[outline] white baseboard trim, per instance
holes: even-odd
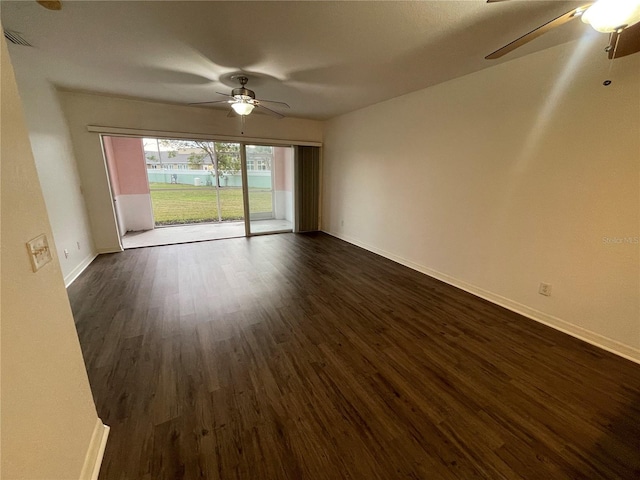
[[[119,253],[125,250],[121,247],[114,247],[112,248],[103,248],[97,249],[97,253],[99,254],[118,253]]]
[[[80,264],[75,268],[66,276],[64,278],[65,287],[69,287],[78,277],[92,262],[97,256],[97,254],[91,254],[79,263]]]
[[[634,362],[640,364],[640,350],[634,348],[566,321],[488,291],[445,274],[413,262],[345,235],[328,231],[323,232],[367,250],[460,289],[555,329]]]
[[[102,423],[102,421],[98,418],[96,422],[90,443],[87,452],[81,473],[80,480],[97,480],[102,462],[103,457],[110,428]]]

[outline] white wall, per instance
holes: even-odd
[[[115,205],[118,215],[118,219],[122,221],[120,233],[123,234],[129,231],[137,232],[138,231],[152,230],[155,226],[150,194],[133,194],[131,195],[119,195],[115,200]]]
[[[615,61],[609,87],[601,86],[610,68],[600,45],[582,45],[575,41],[337,118],[327,123],[324,145],[323,230],[605,347],[640,362],[640,259],[637,239],[640,235],[640,53]],[[552,284],[552,297],[537,294],[540,281]],[[630,242],[610,244],[603,237],[630,238]]]
[[[272,174],[274,177],[274,202],[275,208],[274,215],[276,219],[283,219],[293,223],[294,219],[293,183],[294,175],[294,148],[275,148],[276,155],[273,161]]]
[[[85,197],[97,252],[119,251],[120,246],[115,225],[114,211],[108,186],[103,157],[98,134],[87,131],[87,125],[93,125],[168,132],[180,132],[224,136],[240,136],[239,118],[227,118],[225,111],[176,105],[163,104],[75,92],[59,92],[69,126],[78,161],[80,176],[85,187]],[[315,121],[287,118],[280,120],[268,116],[255,114],[248,117],[244,132],[246,138],[258,138],[278,140],[321,141],[323,123]]]
[[[42,71],[39,50],[10,45],[10,52],[20,48],[20,55],[14,55],[13,61],[28,127],[30,140],[38,174],[56,244],[63,274],[67,285],[95,258],[95,251],[75,158],[66,124],[55,89],[47,79],[46,72]],[[70,253],[67,259],[63,252],[66,249]]]
[[[56,250],[31,150],[26,125],[4,39],[2,37],[1,68],[1,225],[2,239],[1,262],[1,318],[2,382],[1,441],[2,445],[1,476],[7,479],[70,479],[87,478],[96,450],[91,440],[100,437],[101,425],[96,413]],[[53,261],[33,273],[25,242],[44,232],[53,248]]]

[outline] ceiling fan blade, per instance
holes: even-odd
[[[578,17],[577,14],[582,12],[588,8],[593,2],[572,10],[564,14],[559,16],[513,41],[490,54],[485,57],[485,59],[497,59],[540,36],[553,28],[560,26]]]
[[[623,57],[640,51],[640,23],[636,23],[630,27],[626,28],[620,33],[614,32],[612,33],[610,43],[608,49],[608,58],[611,59]]]
[[[276,101],[260,99],[254,99],[258,102],[263,103],[267,103],[276,104],[282,106],[286,108],[290,108],[290,107],[287,103]]]
[[[187,105],[201,105],[208,104],[227,103],[233,103],[233,101],[229,100],[219,100],[221,101],[216,101],[198,102],[190,103]]]
[[[234,98],[234,99],[236,98],[231,95],[225,93],[219,92],[214,92],[217,94],[227,97]]]
[[[260,109],[260,111],[264,111],[269,114],[274,116],[280,119],[285,117],[285,115],[283,115],[265,106],[260,104],[256,104],[256,107]]]
[[[238,115],[233,108],[230,108],[228,114],[225,116],[230,117],[234,117],[238,116]]]
[[[506,1],[508,0],[487,0],[487,3],[496,3]]]

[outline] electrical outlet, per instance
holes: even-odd
[[[538,293],[545,296],[551,296],[551,284],[544,283],[540,283]]]
[[[65,258],[68,258],[69,257],[69,253],[68,249],[64,249],[63,251],[65,256]]]
[[[80,242],[76,242],[77,244],[77,249],[80,250],[81,249]]]

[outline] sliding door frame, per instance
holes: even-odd
[[[248,237],[268,234],[270,233],[251,233],[248,191],[248,183],[246,163],[246,145],[253,145],[293,148],[294,153],[293,174],[296,180],[298,173],[298,146],[311,146],[320,148],[320,169],[322,162],[322,143],[318,142],[287,140],[268,139],[252,137],[215,135],[194,133],[161,131],[90,125],[87,125],[87,131],[98,134],[104,158],[104,147],[102,137],[107,136],[117,137],[160,138],[188,140],[200,140],[214,142],[223,142],[236,143],[240,144],[241,172],[243,187],[243,193],[245,236]],[[122,248],[114,205],[112,197],[111,206],[114,210],[114,219],[116,231]],[[296,185],[294,184],[293,201],[295,210],[299,201]],[[298,216],[294,211],[293,232],[299,232]],[[105,161],[104,166],[110,193],[112,195],[108,169]]]
[[[243,190],[244,223],[245,225],[245,237],[249,237],[252,235],[250,229],[250,216],[249,195],[248,176],[246,160],[246,143],[240,143],[241,172],[242,176]]]
[[[241,142],[241,156],[243,164],[243,174],[246,174],[246,183],[247,187],[244,192],[246,194],[245,209],[245,228],[247,237],[289,232],[298,233],[296,217],[297,202],[295,183],[298,159],[297,152],[297,145],[293,144],[287,144],[268,142]],[[251,223],[250,212],[250,206],[248,178],[248,171],[246,167],[246,146],[263,146],[279,148],[290,148],[292,152],[293,158],[292,172],[294,183],[292,193],[292,206],[293,210],[292,214],[291,229],[262,232],[252,232],[250,227]],[[275,207],[275,179],[274,172],[275,162],[271,167],[272,212]],[[245,182],[245,178],[243,175],[243,182]]]

